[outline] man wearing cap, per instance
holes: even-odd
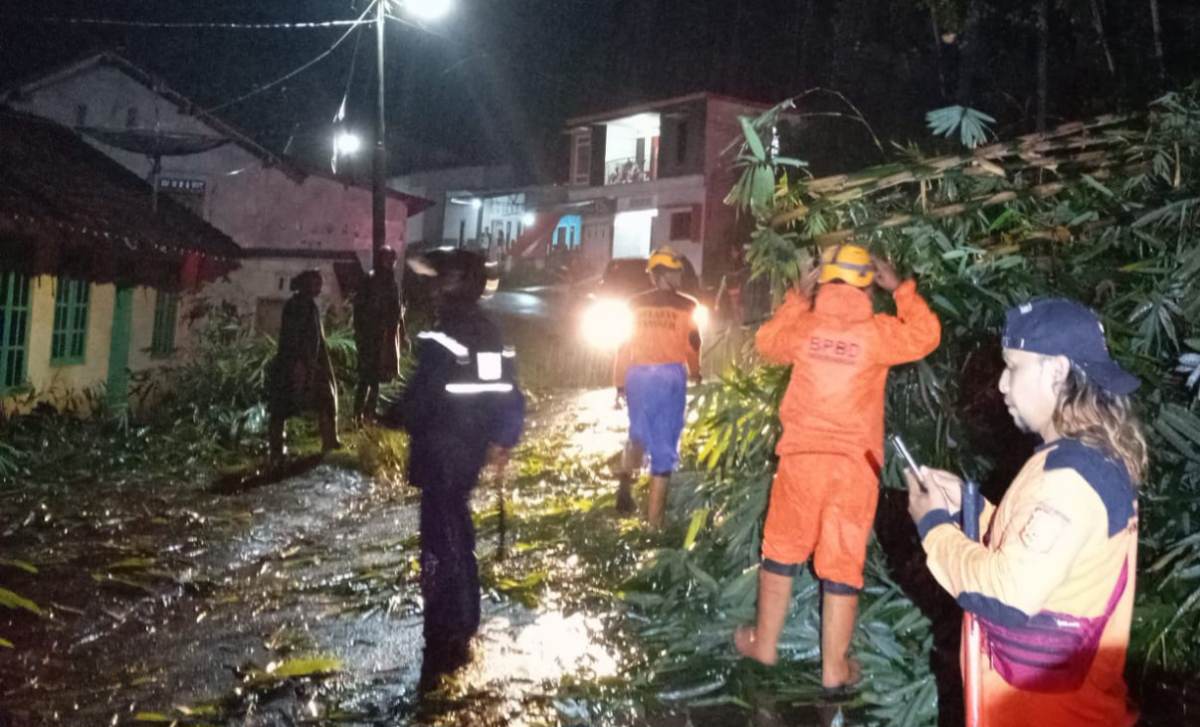
[[[1041,436],[1042,442],[995,506],[979,502],[981,544],[967,539],[960,528],[961,480],[949,472],[922,468],[929,492],[924,493],[908,471],[910,513],[917,525],[932,575],[982,627],[978,655],[964,639],[962,664],[978,663],[979,674],[963,673],[972,703],[977,699],[978,713],[968,713],[967,724],[993,727],[1132,725],[1137,715],[1127,704],[1123,675],[1134,599],[1137,539],[1137,488],[1147,469],[1147,447],[1129,399],[1139,382],[1110,359],[1101,322],[1089,308],[1065,299],[1038,299],[1008,311],[1002,342],[1005,367],[998,386],[1016,426]]]
[[[858,683],[860,668],[848,654],[855,623],[867,544],[878,499],[878,474],[883,455],[885,385],[889,367],[923,358],[938,346],[941,328],[937,318],[917,292],[914,280],[901,281],[893,268],[856,244],[827,248],[819,264],[786,297],[784,303],[756,335],[757,350],[771,363],[793,365],[790,383],[779,410],[784,432],[775,450],[780,459],[772,488],[763,537],[756,625],[738,629],[734,640],[740,654],[770,665],[777,660],[777,642],[790,606],[793,578],[811,555],[822,587],[821,637],[822,685],[829,690],[844,690]],[[897,315],[875,314],[868,288],[874,284],[893,295]]]
[[[632,336],[618,351],[615,358],[613,379],[619,395],[625,395],[630,422],[629,439],[623,454],[617,496],[618,512],[633,511],[632,482],[648,453],[651,465],[651,481],[645,517],[652,527],[661,528],[664,522],[670,477],[678,461],[678,446],[684,423],[688,377],[699,381],[701,340],[697,318],[698,301],[681,291],[684,261],[676,251],[664,246],[655,251],[648,260],[647,269],[655,288],[630,299],[634,320]]]

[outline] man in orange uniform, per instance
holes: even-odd
[[[617,497],[617,509],[622,512],[632,512],[634,507],[631,489],[634,477],[648,451],[651,462],[651,483],[647,507],[647,521],[655,528],[662,528],[670,477],[678,461],[678,443],[683,429],[688,375],[699,381],[701,337],[695,317],[698,301],[678,291],[682,284],[683,259],[669,247],[661,247],[650,256],[647,268],[656,288],[631,298],[630,304],[634,320],[632,338],[619,349],[614,364],[614,384],[627,401],[630,424],[629,440],[624,453]]]
[[[950,472],[921,468],[929,490],[923,493],[909,472],[909,511],[917,525],[931,574],[978,622],[983,635],[973,654],[965,638],[962,656],[970,727],[1028,727],[1032,725],[1126,727],[1138,719],[1127,703],[1124,670],[1134,602],[1137,541],[1137,487],[1147,467],[1146,444],[1129,398],[1140,382],[1110,359],[1099,318],[1082,304],[1063,299],[1039,299],[1009,310],[1003,340],[1005,368],[998,385],[1017,427],[1038,434],[1044,440],[1007,489],[998,506],[976,502],[983,543],[970,541],[960,528],[961,480]],[[978,673],[968,673],[967,664],[978,664]]]
[[[793,365],[791,381],[779,411],[784,433],[775,451],[781,457],[772,488],[763,539],[756,626],[738,628],[734,640],[740,654],[769,665],[777,661],[777,642],[790,605],[793,578],[811,554],[822,585],[821,647],[823,687],[832,690],[853,686],[859,679],[859,665],[848,656],[862,584],[865,553],[878,498],[878,472],[883,458],[884,398],[888,367],[924,358],[939,345],[941,324],[909,280],[901,282],[890,265],[874,258],[861,246],[847,244],[825,250],[821,265],[809,274],[757,334],[757,349],[769,362]],[[898,315],[874,314],[868,288],[873,282],[893,295]],[[810,293],[816,283],[821,284],[813,302]]]

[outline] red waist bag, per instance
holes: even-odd
[[[1033,692],[1061,692],[1074,691],[1082,685],[1098,651],[1101,636],[1127,585],[1128,579],[1128,560],[1126,560],[1103,614],[1097,617],[1085,618],[1055,612],[1043,611],[1035,615],[1024,625],[1018,627],[1004,626],[979,617],[991,666],[1012,686]]]

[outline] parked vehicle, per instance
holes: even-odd
[[[595,286],[587,295],[587,299],[580,317],[580,336],[590,345],[601,350],[615,350],[632,335],[633,317],[628,301],[634,296],[651,289],[654,284],[646,271],[647,257],[617,258],[610,260]],[[708,323],[710,307],[694,268],[689,260],[684,256],[683,284],[679,291],[700,301],[694,315],[702,334]]]

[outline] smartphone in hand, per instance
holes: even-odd
[[[922,476],[920,468],[906,446],[902,438],[896,434],[889,435],[889,440],[895,450],[904,460],[907,466],[913,473],[923,494],[928,492],[928,488]]]

